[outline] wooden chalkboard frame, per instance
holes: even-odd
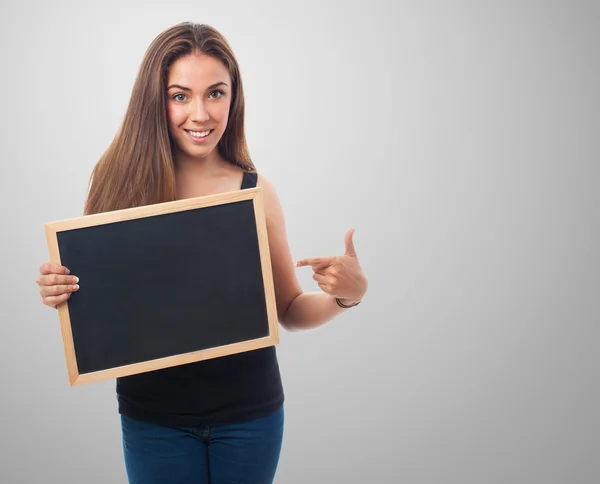
[[[57,305],[70,385],[74,386],[92,382],[131,375],[233,354],[279,344],[278,323],[275,296],[262,189],[260,186],[237,191],[144,206],[78,217],[44,224],[51,263],[62,265],[58,241],[58,233],[69,230],[137,219],[146,217],[245,201],[252,200],[256,223],[260,261],[262,271],[269,332],[268,336],[259,338],[141,362],[87,373],[80,373],[77,366],[76,353],[69,311],[69,300]]]

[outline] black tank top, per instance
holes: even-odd
[[[279,409],[285,400],[275,346],[173,367],[119,378],[116,387],[119,413],[131,418],[169,426],[194,426],[241,421],[260,417]],[[254,188],[257,182],[257,173],[244,173],[241,189]]]

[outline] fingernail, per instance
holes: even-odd
[[[70,270],[68,269],[66,269],[66,274],[70,274]]]
[[[75,277],[75,283],[78,283],[79,281],[79,279],[76,275]]]

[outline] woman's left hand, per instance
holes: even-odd
[[[345,236],[345,242],[346,250],[343,256],[318,257],[303,259],[296,263],[296,267],[311,266],[314,272],[313,279],[318,282],[319,287],[326,293],[334,297],[338,297],[346,304],[355,303],[361,301],[367,291],[368,283],[367,279],[361,268],[357,257],[352,238],[354,234],[354,229],[350,229]]]

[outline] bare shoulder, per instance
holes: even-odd
[[[264,191],[275,192],[275,187],[273,183],[263,174],[261,173],[257,173],[257,186],[261,186],[264,190]]]
[[[281,205],[279,199],[275,185],[263,174],[258,174],[257,185],[263,189],[264,204],[267,217],[272,219],[276,219],[283,216]]]

